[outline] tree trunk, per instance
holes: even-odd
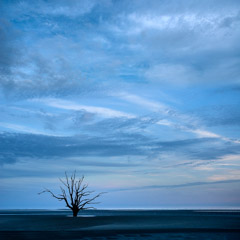
[[[74,208],[72,209],[73,215],[73,217],[77,217],[79,210],[78,208]]]

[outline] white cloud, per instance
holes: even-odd
[[[167,84],[172,84],[183,85],[196,82],[197,81],[199,81],[200,77],[198,72],[192,68],[192,67],[180,64],[158,64],[148,69],[145,74],[146,78],[151,81],[164,83]]]
[[[47,135],[54,136],[59,136],[61,135],[51,134],[47,133],[47,132],[32,128],[27,126],[16,124],[8,123],[4,122],[0,122],[0,127],[3,128],[13,130],[17,132],[19,132],[35,134]]]
[[[122,92],[124,93],[116,94],[114,95],[129,102],[143,106],[146,108],[150,109],[152,111],[157,111],[165,113],[167,113],[168,109],[168,108],[165,104],[158,102],[150,100],[144,98],[133,94],[128,94],[130,93]]]
[[[132,118],[136,117],[132,114],[127,113],[120,111],[104,107],[93,106],[83,105],[77,103],[72,101],[64,100],[53,98],[46,98],[42,99],[34,99],[30,101],[40,102],[45,104],[49,106],[61,109],[78,111],[83,110],[87,111],[87,112],[99,115],[103,117],[110,118],[124,117],[127,118]]]
[[[128,19],[132,22],[135,23],[138,27],[139,32],[146,29],[154,29],[158,30],[167,29],[173,29],[177,27],[182,27],[182,25],[187,25],[192,28],[196,26],[196,25],[205,24],[214,24],[215,20],[217,16],[212,15],[200,16],[202,17],[195,15],[197,14],[186,14],[164,15],[149,15],[151,14],[140,15],[135,13],[128,15]]]
[[[194,133],[200,137],[215,138],[221,138],[221,136],[212,132],[201,129],[193,129],[195,130],[191,129],[188,129],[188,131],[192,131],[190,132]]]
[[[173,124],[173,123],[165,119],[161,120],[160,119],[157,123],[157,124],[165,126],[167,126],[171,127]]]
[[[233,180],[240,180],[240,170],[231,170],[226,172],[225,170],[225,173],[213,175],[207,178],[210,180],[213,181],[218,181]]]
[[[183,131],[192,133],[196,135],[201,138],[218,138],[223,140],[224,141],[240,144],[240,141],[238,140],[231,139],[207,130],[199,124],[200,120],[195,117],[185,114],[183,114],[168,106],[163,103],[158,102],[156,101],[152,101],[136,95],[127,93],[121,93],[117,95],[120,98],[132,103],[139,105],[140,105],[151,111],[157,112],[163,114],[165,117],[165,119],[162,119],[156,122],[156,124],[161,125],[168,126],[168,127],[177,129]]]
[[[74,0],[67,1],[63,0],[54,0],[49,3],[50,2],[41,1],[41,0],[36,2],[36,5],[35,5],[31,3],[22,1],[18,4],[18,8],[22,9],[26,11],[26,9],[30,12],[34,12],[49,15],[58,15],[62,16],[71,17],[71,18],[83,15],[89,13],[93,8],[96,4],[96,0],[80,0],[82,1]]]
[[[129,27],[132,28],[129,32],[131,34],[141,33],[143,31],[152,29],[155,30],[164,30],[168,29],[168,30],[180,28],[196,29],[197,28],[200,30],[207,27],[206,31],[209,31],[211,29],[215,29],[222,21],[222,13],[216,12],[208,12],[210,13],[205,12],[200,14],[198,12],[190,11],[192,12],[170,13],[160,13],[156,14],[142,13],[136,13],[138,12],[131,13],[127,16],[123,16],[130,22]],[[238,10],[226,13],[225,11],[224,17],[227,19],[235,19],[238,14]]]

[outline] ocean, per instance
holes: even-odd
[[[235,240],[240,240],[240,210],[131,210],[127,210],[86,210],[81,212],[77,218],[72,217],[71,211],[65,210],[0,210],[0,240],[35,239],[67,239],[71,240],[84,239],[163,239],[189,239],[228,240],[232,239]]]

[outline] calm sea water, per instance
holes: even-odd
[[[216,209],[212,210],[205,209],[183,210],[164,210],[134,209],[99,209],[97,210],[86,210],[79,212],[79,216],[127,216],[159,216],[172,215],[170,216],[177,215],[177,216],[204,215],[240,215],[240,209]],[[59,209],[60,210],[38,209],[15,209],[7,210],[3,209],[5,210],[0,210],[0,215],[54,215],[63,216],[72,215],[71,210]]]
[[[168,240],[166,239],[183,240],[202,240],[206,239],[211,240],[240,240],[240,210],[91,210],[80,212],[79,217],[73,219],[71,211],[67,210],[0,210],[0,240],[15,240],[36,239],[34,240],[47,239],[69,240],[88,239],[153,239]]]

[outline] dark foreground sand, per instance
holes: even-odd
[[[194,239],[225,240],[232,239],[240,240],[240,211],[105,211],[87,211],[81,214],[77,219],[70,216],[71,213],[66,211],[0,211],[0,240],[11,239],[67,239],[71,240],[84,239],[173,239]]]

